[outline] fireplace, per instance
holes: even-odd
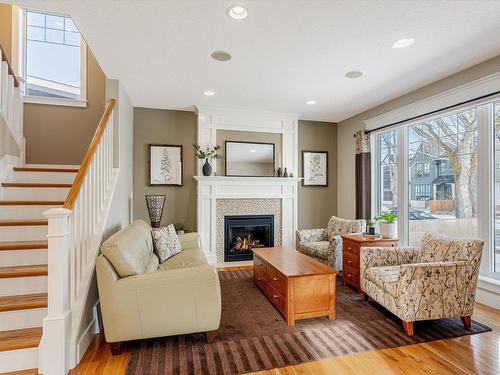
[[[274,215],[241,215],[237,216],[224,216],[224,261],[227,262],[233,261],[252,260],[253,258],[252,248],[269,247],[274,246]]]

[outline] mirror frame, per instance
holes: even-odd
[[[224,158],[224,168],[225,176],[232,177],[275,177],[276,159],[276,146],[274,143],[258,142],[254,142],[236,141],[227,140],[225,141]],[[265,176],[243,175],[231,175],[227,173],[227,147],[228,143],[250,144],[263,145],[271,145],[273,150],[273,175],[271,176]]]

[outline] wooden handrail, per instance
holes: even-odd
[[[82,184],[90,166],[91,162],[106,128],[114,107],[116,100],[114,99],[110,99],[108,104],[96,130],[78,171],[64,204],[63,208],[72,209],[80,190]]]
[[[1,43],[0,44],[0,48],[2,55],[2,61],[6,61],[8,68],[8,70],[9,74],[13,76],[14,81],[14,85],[15,87],[19,87],[19,82],[13,70],[10,62],[7,57],[5,50]]]

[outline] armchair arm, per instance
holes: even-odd
[[[465,261],[453,261],[451,262],[440,262],[405,264],[400,267],[399,279],[397,287],[398,305],[402,315],[402,319],[408,321],[435,319],[446,317],[459,317],[472,315],[475,291],[475,285],[474,280],[467,280],[472,265]]]
[[[404,247],[362,247],[360,251],[360,275],[363,277],[365,270],[371,267],[390,266],[413,263],[417,261],[420,248]]]
[[[195,248],[200,248],[201,250],[201,245],[198,233],[194,232],[185,234],[178,236],[180,242],[183,250]]]
[[[327,229],[324,228],[320,229],[312,229],[300,230],[296,230],[296,233],[297,245],[308,243],[322,241],[326,241],[327,239],[326,234],[326,230]]]

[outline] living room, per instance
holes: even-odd
[[[500,3],[496,1],[238,1],[54,1],[0,1],[0,374],[331,374],[425,374],[490,374],[500,372],[500,271],[498,143],[500,124],[500,44],[493,36],[500,32]]]

